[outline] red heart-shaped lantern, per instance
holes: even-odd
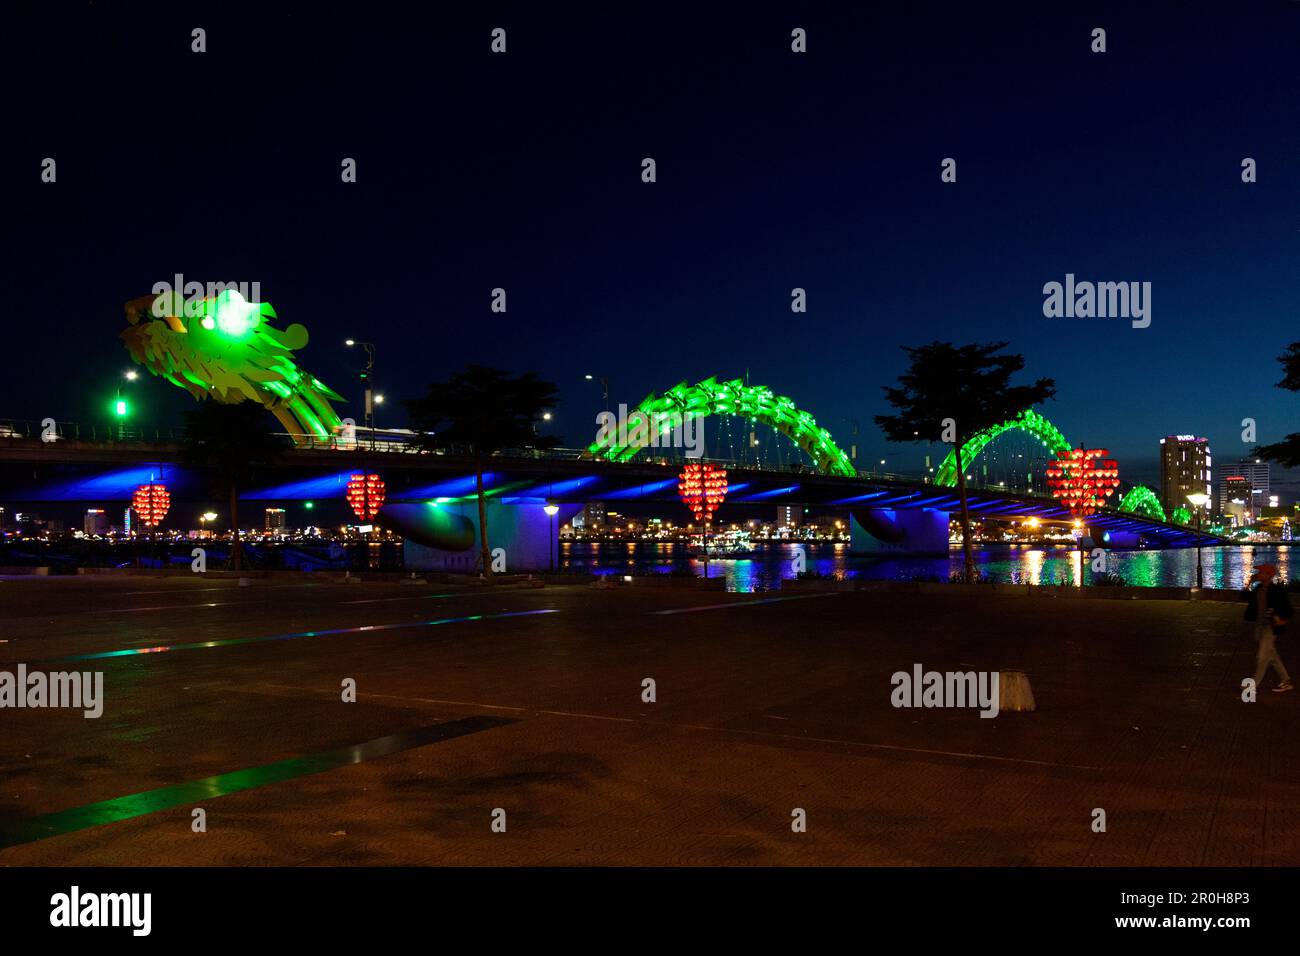
[[[714,513],[722,504],[728,490],[727,473],[725,468],[705,463],[687,463],[679,477],[678,488],[680,498],[693,513],[697,521],[710,522]]]
[[[386,490],[386,484],[378,474],[352,474],[349,479],[346,490],[346,497],[354,512],[361,521],[372,521],[384,503]]]
[[[1104,449],[1080,449],[1059,452],[1057,460],[1049,463],[1046,469],[1046,480],[1050,492],[1076,516],[1089,516],[1102,506],[1120,485],[1116,460],[1103,458],[1108,452]]]
[[[139,516],[141,523],[150,528],[157,526],[164,518],[170,507],[170,495],[165,485],[158,483],[150,483],[139,486],[133,493],[132,506]]]

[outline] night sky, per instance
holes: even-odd
[[[1262,442],[1300,429],[1296,396],[1276,389],[1278,353],[1300,334],[1300,121],[1300,3],[1283,3],[1062,6],[923,5],[901,15],[880,4],[646,4],[429,6],[427,12],[370,5],[149,14],[105,4],[62,4],[9,21],[1,69],[6,102],[0,185],[8,313],[0,418],[100,421],[128,359],[119,341],[123,302],[170,278],[258,282],[284,324],[301,321],[313,335],[300,363],[353,401],[340,410],[360,418],[359,355],[341,344],[349,335],[378,345],[377,386],[390,398],[379,424],[405,424],[397,402],[471,361],[540,374],[561,386],[556,429],[569,447],[591,441],[602,395],[583,373],[609,376],[615,405],[690,379],[745,376],[793,397],[848,445],[848,418],[860,418],[866,459],[893,452],[870,420],[905,363],[900,344],[1005,340],[1028,360],[1025,377],[1055,377],[1059,396],[1042,410],[1072,441],[1110,448],[1126,478],[1156,484],[1158,438],[1176,432],[1209,436],[1218,461],[1242,455],[1241,418],[1256,417]],[[1082,280],[1152,282],[1152,326],[1135,330],[1126,319],[1044,319],[1042,286],[1070,272]],[[132,384],[146,419],[176,420],[191,398],[153,379]],[[791,314],[790,290],[807,289],[808,314]],[[506,28],[508,53],[490,53],[490,30]],[[808,54],[790,52],[792,28],[807,29]],[[957,159],[958,183],[940,183],[942,158]],[[1241,183],[1242,157],[1257,159],[1259,182]],[[507,289],[508,313],[489,311],[492,288]],[[191,53],[191,28],[206,28],[208,53]],[[342,158],[357,159],[358,183],[340,182]],[[1089,52],[1093,27],[1107,29],[1107,53]],[[41,160],[57,159],[57,183],[40,182]],[[641,182],[642,158],[657,160],[657,183]],[[901,448],[900,468],[919,464],[921,453]]]

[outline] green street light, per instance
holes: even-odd
[[[112,406],[114,415],[119,419],[118,436],[119,440],[125,437],[124,422],[130,412],[128,402],[123,396],[123,388],[120,380],[116,390],[115,398]],[[137,377],[135,370],[128,370],[123,373],[123,379],[132,383]]]

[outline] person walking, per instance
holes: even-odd
[[[1245,619],[1254,624],[1254,636],[1257,643],[1257,656],[1254,680],[1258,691],[1270,665],[1277,672],[1280,683],[1271,689],[1276,693],[1288,692],[1294,689],[1285,666],[1276,648],[1276,640],[1285,630],[1293,614],[1292,608],[1284,586],[1274,581],[1277,574],[1276,566],[1269,564],[1259,564],[1249,579],[1242,599],[1247,602]]]

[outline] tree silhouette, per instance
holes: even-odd
[[[515,377],[500,369],[476,365],[469,365],[446,381],[429,384],[425,397],[403,401],[410,415],[411,426],[419,433],[418,443],[423,447],[464,452],[473,458],[475,466],[483,576],[490,578],[492,573],[483,478],[485,460],[497,453],[514,449],[554,447],[560,443],[556,437],[538,435],[536,429],[544,411],[558,403],[555,386],[530,372]]]
[[[1280,442],[1257,447],[1254,452],[1255,456],[1276,462],[1287,468],[1300,466],[1300,433],[1291,433]],[[1276,387],[1295,392],[1300,391],[1300,340],[1288,345],[1285,352],[1277,359],[1283,367],[1284,377],[1280,382],[1276,383]]]
[[[266,409],[258,403],[223,404],[212,400],[205,400],[194,410],[186,411],[186,435],[182,458],[187,465],[204,469],[211,474],[218,493],[227,496],[230,505],[232,534],[231,565],[235,571],[242,570],[242,544],[240,538],[238,516],[238,491],[249,482],[257,469],[274,461],[287,448],[287,441],[267,431],[268,419]]]
[[[1054,379],[1040,378],[1032,385],[1011,386],[1010,378],[1024,367],[1024,358],[1017,354],[997,354],[1009,344],[1004,342],[955,346],[947,342],[936,341],[919,347],[903,347],[910,360],[910,366],[899,378],[899,387],[884,386],[886,398],[899,414],[874,416],[876,422],[891,442],[953,439],[956,459],[965,578],[968,582],[975,580],[975,567],[970,531],[965,474],[968,462],[963,461],[962,449],[968,439],[981,431],[1015,417],[1019,412],[1055,396]]]

